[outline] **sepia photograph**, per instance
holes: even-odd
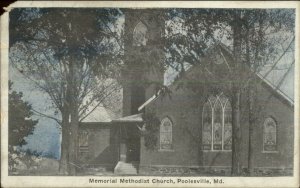
[[[27,176],[34,177],[84,177],[86,185],[104,186],[110,184],[116,186],[121,183],[141,183],[145,185],[186,186],[191,183],[195,186],[222,186],[225,177],[236,178],[250,177],[257,178],[284,177],[293,179],[298,176],[299,145],[296,114],[298,103],[296,83],[298,32],[296,25],[298,10],[294,8],[274,8],[270,7],[248,8],[213,7],[209,8],[172,6],[166,7],[135,7],[134,3],[129,6],[99,6],[79,7],[63,6],[59,7],[23,6],[10,8],[7,14],[7,61],[5,69],[1,68],[1,85],[5,82],[7,91],[1,90],[1,101],[6,100],[7,108],[1,108],[1,116],[6,116],[7,129],[0,131],[7,135],[5,143],[2,136],[1,150],[5,150],[7,157],[1,157],[8,167],[1,171],[10,178]],[[6,70],[7,79],[3,80],[3,73]]]

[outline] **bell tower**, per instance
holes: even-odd
[[[163,66],[164,54],[163,50],[164,46],[163,38],[164,34],[164,9],[122,9],[125,15],[124,42],[125,54],[125,60],[126,67],[123,73],[124,82],[123,87],[123,116],[132,115],[138,113],[138,107],[154,94],[157,84],[163,84]]]

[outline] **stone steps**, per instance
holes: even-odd
[[[120,160],[114,169],[114,174],[121,175],[137,175],[137,170],[134,166],[134,165],[130,163],[126,163],[121,161]]]

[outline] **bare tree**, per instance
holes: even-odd
[[[121,64],[118,41],[117,27],[118,15],[121,13],[114,9],[91,10],[73,9],[15,9],[11,15],[12,20],[10,25],[11,33],[10,60],[14,68],[15,68],[34,83],[38,88],[49,96],[55,108],[61,115],[61,119],[53,118],[61,125],[62,131],[62,141],[61,150],[60,171],[65,174],[75,175],[78,123],[91,113],[95,108],[109,98],[111,94],[120,90],[120,87],[115,78],[118,74],[118,70],[117,66]],[[23,33],[19,33],[20,29],[24,29]],[[37,112],[42,116],[43,112]]]

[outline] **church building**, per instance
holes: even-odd
[[[81,123],[79,130],[78,157],[79,165],[104,166],[121,175],[180,175],[187,176],[192,175],[231,176],[233,136],[232,119],[233,102],[226,79],[231,73],[234,61],[231,51],[223,44],[216,44],[207,50],[201,64],[190,67],[184,75],[175,80],[167,87],[170,92],[170,96],[163,94],[163,90],[155,86],[164,84],[164,73],[162,67],[148,68],[142,67],[143,61],[150,61],[157,65],[164,61],[163,55],[164,51],[164,26],[163,11],[158,9],[122,9],[125,15],[125,60],[127,65],[131,66],[122,73],[124,77],[123,88],[123,116],[108,122],[97,122]],[[259,74],[254,74],[255,78],[258,82],[256,89],[257,119],[254,127],[249,127],[249,111],[246,91],[241,93],[241,110],[240,115],[241,133],[240,146],[241,170],[246,173],[248,169],[250,151],[253,158],[253,167],[256,176],[291,176],[293,172],[294,138],[294,101]],[[152,148],[147,147],[145,119],[145,114],[153,113],[160,123],[157,128],[152,134],[156,144]],[[250,73],[250,69],[246,67],[241,70]],[[254,134],[250,140],[250,129]],[[251,151],[249,140],[254,147]]]

